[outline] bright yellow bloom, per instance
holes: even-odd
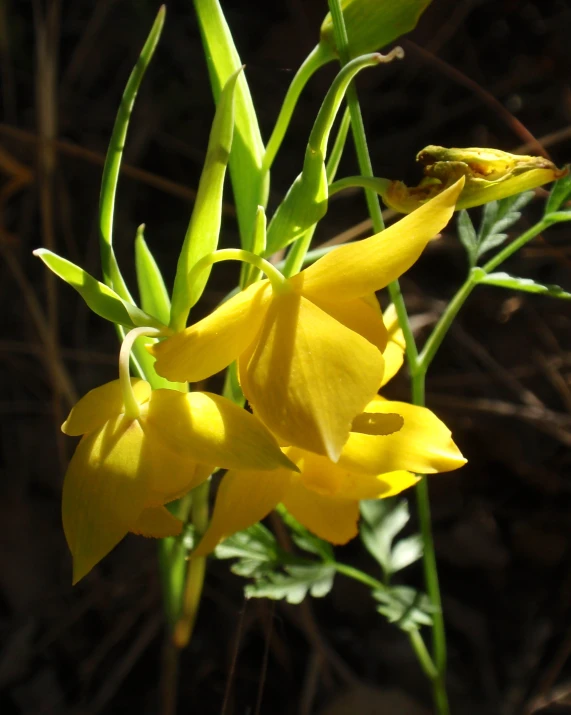
[[[449,221],[464,180],[457,183],[401,221],[373,237],[336,249],[284,283],[280,289],[272,289],[267,280],[256,283],[222,305],[209,316],[183,331],[149,348],[156,359],[156,372],[172,381],[200,381],[221,370],[238,358],[240,385],[254,411],[272,432],[285,443],[337,460],[348,437],[354,418],[362,412],[381,386],[384,369],[383,353],[388,336],[374,293],[404,273],[418,258],[426,245]]]
[[[417,154],[417,161],[424,165],[425,176],[417,187],[407,187],[403,182],[397,181],[386,182],[386,189],[381,193],[387,205],[399,212],[408,213],[417,209],[421,205],[441,192],[461,176],[465,177],[465,185],[456,205],[457,210],[470,208],[517,194],[557,180],[569,173],[567,169],[559,170],[553,163],[543,157],[516,155],[498,150],[486,148],[447,148],[430,145]]]
[[[69,436],[83,435],[68,467],[63,487],[62,512],[65,536],[73,557],[73,583],[82,578],[130,531],[147,536],[161,537],[178,534],[183,524],[163,507],[209,477],[213,467],[269,470],[292,465],[281,452],[276,441],[257,418],[217,395],[199,392],[187,393],[163,389],[152,391],[146,381],[132,379],[131,383],[141,414],[136,418],[128,418],[124,412],[123,396],[119,380],[108,383],[87,393],[72,410],[61,430]]]
[[[427,408],[385,400],[377,395],[366,407],[366,411],[355,420],[348,440],[336,465],[326,457],[296,448],[285,448],[284,453],[299,467],[299,475],[286,469],[262,473],[249,470],[229,470],[220,484],[211,523],[195,553],[200,556],[209,553],[223,539],[258,522],[280,503],[303,525],[318,536],[335,544],[346,543],[358,533],[359,500],[391,497],[414,485],[419,480],[415,473],[428,474],[455,470],[466,462],[453,441],[447,427]],[[404,338],[398,327],[394,311],[390,308],[386,314],[387,328],[392,337],[386,350],[388,379],[398,370],[403,361]]]

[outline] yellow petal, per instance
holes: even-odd
[[[243,353],[239,361],[239,371],[242,388],[254,411],[272,432],[286,443],[298,446],[328,456],[335,461],[348,437],[352,421],[361,412],[380,386],[384,362],[380,351],[368,341],[332,318],[314,304],[294,292],[274,296],[256,344]]]
[[[159,507],[143,509],[136,523],[131,529],[132,532],[143,536],[157,538],[163,538],[180,534],[183,526],[183,522],[170,513],[163,505]]]
[[[401,430],[391,435],[378,437],[362,434],[352,433],[342,453],[339,464],[351,471],[374,474],[403,470],[424,474],[448,471],[459,468],[466,462],[451,437],[450,429],[428,409],[406,403],[389,401],[377,398],[367,406],[367,412],[390,413],[400,414],[404,419],[404,424]]]
[[[235,533],[251,526],[267,516],[281,500],[290,482],[291,472],[284,470],[268,472],[237,470],[228,472],[222,480],[217,494],[211,523],[192,556],[203,556],[211,552],[220,541]]]
[[[153,391],[143,423],[166,443],[172,451],[195,462],[216,466],[227,469],[274,469],[280,466],[288,468],[293,466],[280,449],[276,440],[258,418],[219,395],[202,392],[183,393],[173,390],[160,389]]]
[[[389,413],[385,414],[369,412],[365,412],[355,418],[352,424],[351,432],[378,436],[386,436],[397,432],[403,427],[404,421],[402,416],[398,414]]]
[[[293,478],[285,496],[282,501],[287,510],[304,526],[319,537],[335,544],[345,544],[358,534],[359,501],[342,499],[327,496],[306,488],[300,478]]]
[[[152,506],[167,504],[182,497],[208,479],[216,469],[216,467],[202,464],[196,464],[193,469],[187,467],[186,473],[189,479],[181,485],[179,489],[164,491],[164,484],[162,485],[163,491],[152,492],[151,501]],[[156,486],[156,480],[152,481]]]
[[[85,576],[126,534],[136,523],[146,503],[149,489],[149,475],[148,466],[144,458],[144,433],[137,421],[119,417],[106,423],[96,431],[83,437],[73,456],[65,476],[62,499],[62,513],[65,536],[73,557],[73,584]]]
[[[456,201],[464,184],[463,176],[459,181],[419,208],[387,229],[371,237],[339,248],[324,256],[292,279],[298,290],[311,299],[323,298],[341,301],[357,298],[375,292],[400,276],[414,264],[429,241],[445,227],[453,213]]]
[[[382,385],[385,385],[399,370],[403,364],[406,345],[403,333],[399,325],[397,314],[394,304],[390,304],[384,312],[383,317],[384,323],[388,333],[388,340],[386,348],[383,353],[385,361],[385,370]]]
[[[288,456],[297,464],[301,472],[299,479],[305,488],[323,496],[332,497],[348,500],[355,500],[381,498],[392,496],[413,485],[419,480],[417,476],[405,471],[392,472],[387,474],[377,475],[350,472],[347,468],[333,463],[327,458],[294,448],[287,450]]]
[[[93,431],[110,419],[122,413],[124,409],[123,398],[119,380],[115,380],[98,387],[87,393],[72,409],[67,419],[63,424],[61,428],[64,433],[70,436],[78,436]],[[132,377],[131,380],[137,401],[141,404],[147,401],[151,392],[151,388],[148,382]]]
[[[311,301],[325,312],[347,327],[365,338],[384,353],[387,344],[388,336],[386,326],[376,296],[373,294],[366,299],[358,298],[353,300],[339,301],[332,299],[325,299],[321,296]]]
[[[267,303],[271,294],[267,281],[262,281],[252,285],[224,303],[207,317],[174,336],[148,347],[149,352],[156,357],[155,368],[158,374],[172,381],[193,382],[201,381],[225,368],[253,341],[262,321]]]

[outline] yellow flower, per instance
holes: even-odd
[[[466,183],[456,205],[457,210],[470,208],[501,199],[535,188],[563,177],[568,173],[568,169],[559,170],[552,162],[542,157],[517,155],[489,148],[447,148],[430,145],[417,154],[417,160],[424,165],[424,178],[417,187],[408,187],[400,181],[387,181],[382,194],[386,204],[395,210],[405,214],[417,209],[422,204],[440,193],[461,176],[465,176]]]
[[[229,470],[220,484],[211,523],[194,554],[200,556],[209,553],[223,539],[258,522],[280,503],[303,525],[318,536],[335,544],[344,544],[358,533],[359,500],[391,497],[414,485],[419,480],[415,473],[428,474],[455,470],[466,462],[453,441],[447,427],[427,408],[386,400],[377,395],[367,406],[365,412],[354,421],[353,428],[337,464],[325,457],[295,447],[285,448],[284,452],[299,468],[298,474],[283,468],[269,473],[249,470]],[[404,339],[398,327],[394,311],[390,308],[386,314],[387,329],[392,336],[386,351],[387,369],[385,376],[387,380],[399,369],[403,360]]]
[[[156,359],[155,368],[158,374],[173,381],[200,381],[221,370],[238,358],[240,385],[255,413],[282,442],[337,460],[348,437],[354,418],[362,412],[381,386],[384,368],[383,352],[388,335],[374,293],[404,273],[418,258],[426,245],[448,222],[463,184],[461,180],[409,216],[375,236],[337,249],[285,282],[281,290],[272,289],[267,280],[256,283],[222,305],[209,316],[183,331],[149,348]]]
[[[185,493],[208,477],[214,467],[270,470],[291,465],[274,440],[258,419],[219,396],[202,392],[185,393],[163,389],[152,391],[146,381],[132,379],[131,384],[141,413],[136,419],[125,416],[122,390],[118,379],[88,392],[72,410],[61,430],[69,436],[83,435],[66,472],[63,489],[62,512],[65,536],[73,557],[73,582],[80,580],[130,531],[147,536],[162,537],[179,533],[183,525],[163,505]]]

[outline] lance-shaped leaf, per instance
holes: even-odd
[[[193,279],[192,285],[189,284],[189,273],[200,259],[216,250],[218,244],[221,221],[223,186],[232,143],[234,126],[234,100],[236,83],[243,68],[239,68],[228,80],[220,97],[212,127],[205,161],[200,180],[194,207],[178,261],[173,291],[170,324],[174,330],[184,329],[189,310],[200,298],[208,280],[210,269],[206,269]]]
[[[346,91],[351,81],[358,72],[366,67],[377,65],[383,60],[379,54],[371,54],[354,60],[343,67],[332,84],[320,109],[310,136],[305,155],[303,170],[294,182],[276,212],[268,228],[266,253],[270,255],[298,238],[301,234],[320,220],[326,212],[328,199],[328,184],[325,160],[329,136],[338,111]]]
[[[421,15],[432,0],[342,0],[341,5],[348,36],[350,58],[379,50],[409,31],[415,27]],[[332,17],[329,12],[322,24],[319,44],[329,52],[335,58],[338,54],[334,36]]]
[[[155,317],[166,325],[169,321],[170,311],[170,299],[160,270],[144,238],[144,224],[138,228],[135,243],[135,261],[137,280],[142,307],[145,312]],[[137,360],[136,364],[152,385],[153,389],[165,388],[174,389],[184,392],[188,390],[188,383],[173,383],[155,373],[154,366],[155,358],[146,350],[146,346],[157,342],[156,338],[142,336],[135,341],[134,350]]]
[[[150,63],[159,40],[164,23],[166,9],[163,5],[159,11],[139,58],[128,80],[116,118],[104,166],[101,189],[99,209],[100,243],[102,270],[105,283],[112,288],[124,299],[133,302],[119,269],[112,245],[113,218],[120,167],[133,105],[145,72]]]
[[[123,299],[113,290],[76,265],[46,249],[38,249],[33,252],[58,276],[66,282],[78,292],[92,311],[111,322],[131,328],[147,326],[158,328],[164,328],[163,324],[157,319],[143,311],[128,301]]]
[[[564,290],[559,286],[552,284],[540,284],[530,279],[513,276],[504,272],[500,272],[487,274],[481,269],[474,269],[478,271],[473,274],[479,283],[504,288],[545,295],[553,297],[567,300],[571,299],[571,293]]]
[[[264,148],[249,88],[244,73],[237,81],[235,112],[235,133],[230,160],[230,170],[241,238],[243,248],[250,250],[250,245],[257,206],[266,206],[269,176],[262,171]],[[218,0],[193,0],[199,23],[215,101],[218,103],[222,89],[228,80],[242,65],[233,41],[231,33]]]
[[[164,324],[168,324],[170,315],[170,299],[161,272],[144,238],[144,225],[141,225],[137,231],[135,243],[135,263],[137,280],[142,307],[144,311],[160,320]]]

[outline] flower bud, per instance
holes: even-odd
[[[465,176],[465,184],[456,206],[456,210],[469,208],[518,194],[556,180],[567,174],[569,169],[559,169],[550,161],[542,157],[516,155],[498,150],[486,148],[447,148],[431,145],[420,151],[416,160],[424,165],[424,177],[417,187],[408,187],[400,181],[390,182],[383,197],[388,206],[402,213],[409,213],[462,177]]]
[[[341,3],[349,41],[349,60],[366,53],[376,52],[415,27],[422,13],[432,0],[342,0]],[[334,35],[332,18],[330,12],[322,22],[320,37],[320,45],[329,51],[333,55],[338,56]]]

